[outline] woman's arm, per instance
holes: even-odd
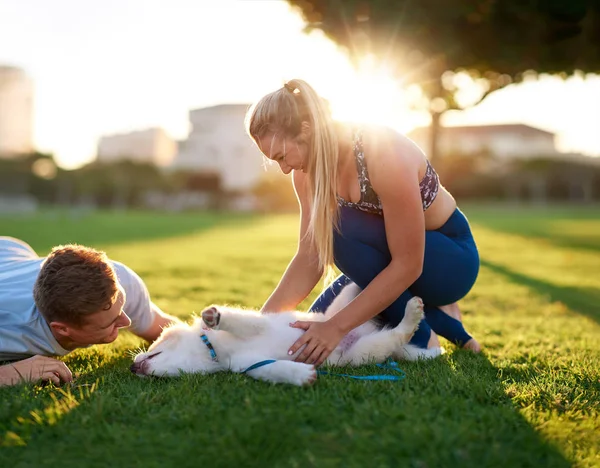
[[[418,179],[419,167],[423,159],[419,149],[403,136],[394,133],[371,137],[365,144],[365,153],[370,155],[369,166],[370,179],[374,190],[379,196],[383,207],[386,235],[389,249],[392,257],[391,261],[351,303],[331,319],[333,325],[345,334],[380,313],[395,301],[422,273],[425,243],[425,222]]]
[[[388,246],[392,257],[391,261],[352,302],[326,322],[296,322],[293,326],[307,331],[290,349],[289,354],[294,354],[304,346],[304,349],[295,360],[319,365],[323,362],[348,332],[377,315],[394,302],[421,274],[423,263],[425,239],[425,221],[423,212],[418,179],[419,164],[423,161],[421,151],[408,140],[395,133],[382,136],[370,136],[365,141],[365,151],[369,156],[369,172],[372,185],[381,200],[383,208]]]
[[[317,252],[307,236],[310,217],[310,204],[307,185],[307,176],[299,171],[294,171],[293,176],[294,187],[300,208],[301,218],[298,246],[297,251],[276,288],[262,308],[262,312],[279,312],[295,309],[299,303],[303,301],[314,288],[322,276],[323,272],[318,266]]]

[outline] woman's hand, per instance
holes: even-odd
[[[330,321],[321,322],[303,321],[297,321],[290,324],[291,327],[305,330],[303,336],[296,341],[288,352],[289,356],[294,354],[305,345],[304,350],[295,359],[296,362],[302,362],[318,366],[322,364],[336,347],[344,336],[344,332]]]

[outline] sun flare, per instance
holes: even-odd
[[[360,64],[357,70],[342,83],[336,83],[328,97],[334,118],[339,120],[388,126],[397,130],[406,131],[412,128],[414,124],[409,113],[407,95],[403,89],[401,80],[393,76],[385,66],[377,65],[372,61],[366,60]]]

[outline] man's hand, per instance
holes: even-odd
[[[46,381],[51,381],[58,385],[62,382],[72,382],[73,378],[71,372],[66,365],[62,362],[52,358],[37,355],[30,358],[17,362],[0,366],[0,385],[14,385],[21,382],[34,382],[39,380]]]

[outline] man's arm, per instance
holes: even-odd
[[[151,326],[147,330],[142,333],[134,333],[138,336],[148,341],[152,342],[156,340],[161,334],[163,329],[168,326],[172,324],[181,323],[181,321],[177,318],[169,315],[165,313],[157,306],[151,301],[151,306],[154,317]]]
[[[14,385],[23,382],[34,382],[39,380],[46,381],[53,381],[57,386],[64,382],[70,382],[73,380],[71,372],[63,362],[52,358],[37,355],[30,358],[17,362],[0,366],[0,386]]]
[[[117,273],[119,281],[126,293],[126,299],[124,307],[124,311],[130,318],[132,322],[130,329],[131,332],[140,337],[151,342],[156,340],[166,326],[173,323],[181,323],[178,319],[163,312],[157,305],[152,302],[149,292],[144,282],[136,272],[122,263],[113,261],[112,263]]]

